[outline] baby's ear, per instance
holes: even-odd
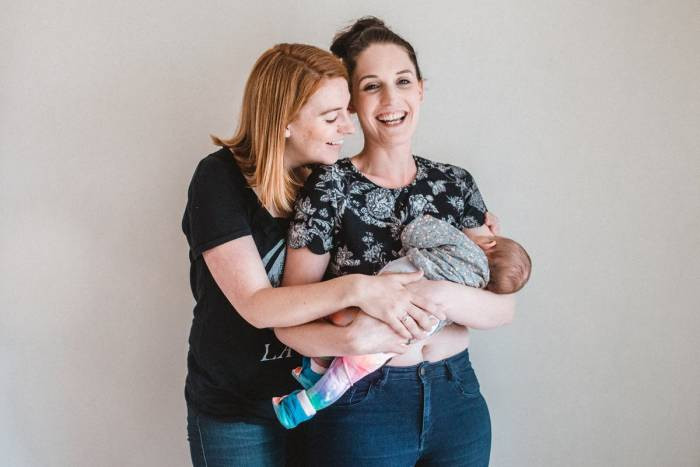
[[[491,236],[476,236],[472,239],[478,246],[484,250],[487,250],[492,248],[496,245],[496,241],[495,237]]]

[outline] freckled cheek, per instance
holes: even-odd
[[[314,144],[324,144],[328,141],[332,139],[329,136],[328,132],[321,129],[310,129],[304,134],[305,140],[309,143]]]

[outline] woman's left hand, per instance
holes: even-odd
[[[487,211],[485,215],[485,224],[489,229],[494,236],[500,235],[501,230],[500,219],[495,215]]]
[[[446,312],[447,307],[442,295],[442,281],[431,280],[423,279],[407,284],[406,287],[409,291],[430,301],[434,305],[434,310],[440,313],[444,318],[441,319],[448,319]]]

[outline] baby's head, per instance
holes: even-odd
[[[490,274],[490,280],[486,286],[487,290],[500,294],[510,294],[519,291],[528,281],[531,271],[531,260],[524,248],[516,242],[508,238],[497,236],[490,237],[480,236],[473,239],[476,244],[483,249],[488,259]]]

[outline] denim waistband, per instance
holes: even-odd
[[[364,379],[370,381],[375,381],[379,380],[385,382],[392,380],[416,380],[446,377],[451,378],[457,368],[467,368],[471,365],[469,357],[469,353],[468,348],[458,353],[445,359],[433,362],[425,361],[415,365],[405,366],[385,366],[366,376]]]

